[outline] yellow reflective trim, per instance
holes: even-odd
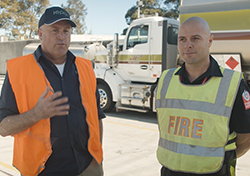
[[[119,61],[142,61],[149,62],[149,55],[119,55]],[[161,63],[161,59],[162,55],[150,55],[150,62],[157,62]],[[95,61],[106,61],[107,59],[107,55],[96,55],[95,57]]]
[[[94,60],[97,61],[105,61],[106,63],[107,59],[107,55],[96,55]]]
[[[152,62],[156,61],[160,61],[161,63],[161,55],[141,55],[139,54],[137,55],[119,55],[119,61],[149,61],[149,56],[150,56],[150,61]]]
[[[157,61],[161,62],[162,60],[162,55],[150,55],[150,58],[151,62]]]
[[[180,14],[180,24],[190,17],[194,17],[195,16],[200,17],[204,19],[208,22],[211,31],[230,30],[245,30],[250,29],[250,9],[244,9],[242,10],[224,11],[212,12],[200,13]]]
[[[230,162],[230,170],[231,176],[235,176],[236,160],[235,158],[234,160]]]
[[[225,148],[226,151],[231,150],[235,150],[236,148],[236,144],[234,141],[233,143],[226,145]],[[236,138],[236,133],[234,132],[230,134],[228,138],[228,142],[229,141],[233,139]]]
[[[240,72],[235,71],[231,80],[228,93],[225,105],[229,107],[231,107],[233,105],[235,98],[237,94],[237,91],[239,86],[239,82],[240,82],[242,77]]]
[[[235,142],[228,145],[225,146],[225,151],[234,150],[236,149],[236,143]]]
[[[230,134],[228,140],[231,140],[235,138],[236,137],[236,133],[234,132]]]
[[[119,61],[148,61],[149,60],[148,55],[119,55]]]

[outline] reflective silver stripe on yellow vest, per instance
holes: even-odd
[[[235,142],[232,142],[228,145],[226,145],[228,141],[232,141],[235,137],[235,133],[229,134],[229,128],[228,126],[234,101],[237,93],[241,78],[241,73],[226,69],[221,68],[221,72],[223,73],[223,77],[213,77],[204,84],[202,85],[185,85],[180,82],[178,75],[174,75],[178,69],[172,69],[164,71],[159,81],[156,96],[156,105],[160,134],[160,138],[157,153],[157,157],[160,163],[171,170],[196,173],[213,173],[217,171],[221,168],[223,162],[225,150],[235,150]]]

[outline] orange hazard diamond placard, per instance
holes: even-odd
[[[231,56],[226,62],[226,63],[232,70],[240,63],[236,60]]]

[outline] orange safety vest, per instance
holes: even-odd
[[[40,121],[24,131],[18,134],[14,135],[13,165],[20,171],[23,176],[37,176],[43,169],[44,171],[45,164],[52,152],[51,147],[52,149],[50,138],[50,119],[49,118]],[[7,69],[10,83],[14,93],[19,113],[24,113],[32,109],[36,104],[39,98],[46,88],[47,85],[53,90],[43,71],[32,54],[19,57],[7,61]],[[89,129],[88,149],[91,154],[98,163],[101,163],[103,156],[102,146],[100,140],[100,134],[98,116],[95,93],[96,89],[96,79],[90,61],[82,58],[76,57],[75,63],[78,69],[82,102],[87,112],[87,117],[86,118]],[[51,91],[48,96],[52,94]]]

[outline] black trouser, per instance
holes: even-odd
[[[195,174],[189,173],[175,172],[170,170],[165,167],[162,167],[161,170],[161,176],[231,176],[230,171],[230,166],[229,164],[225,164],[225,166],[224,164],[220,171],[212,174]]]

